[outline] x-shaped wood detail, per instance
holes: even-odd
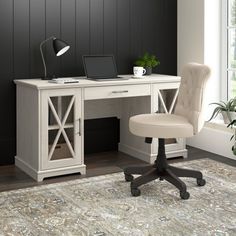
[[[65,124],[71,110],[75,100],[75,97],[73,96],[69,104],[65,114],[63,120],[61,121],[53,104],[50,97],[48,99],[48,103],[54,116],[56,120],[58,125],[59,125],[59,129],[57,134],[50,151],[49,154],[48,159],[51,160],[52,156],[58,142],[59,138],[61,134],[62,133],[70,151],[71,155],[75,158],[75,153],[68,138],[64,128]]]
[[[163,106],[165,113],[170,114],[172,113],[173,109],[177,99],[178,95],[179,89],[176,89],[175,95],[174,95],[169,111],[167,108],[162,95],[160,90],[157,91],[158,95],[159,98],[162,106]],[[163,90],[165,90],[164,88]]]

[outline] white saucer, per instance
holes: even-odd
[[[132,78],[144,78],[144,76],[132,76]]]

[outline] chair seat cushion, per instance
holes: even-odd
[[[193,136],[193,126],[189,123],[187,119],[181,116],[176,115],[172,114],[140,114],[142,115],[137,115],[130,118],[129,123],[129,127],[131,132],[136,135],[139,136],[143,137],[164,138],[178,138],[189,137]]]

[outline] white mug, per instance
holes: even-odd
[[[135,77],[142,77],[146,72],[146,70],[142,67],[137,66],[133,67],[133,73]]]

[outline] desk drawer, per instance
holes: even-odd
[[[99,99],[114,98],[131,97],[142,96],[146,96],[151,95],[151,88],[150,84],[143,84],[141,85],[129,85],[113,86],[93,87],[89,88],[85,88],[84,97],[85,100],[92,100]]]

